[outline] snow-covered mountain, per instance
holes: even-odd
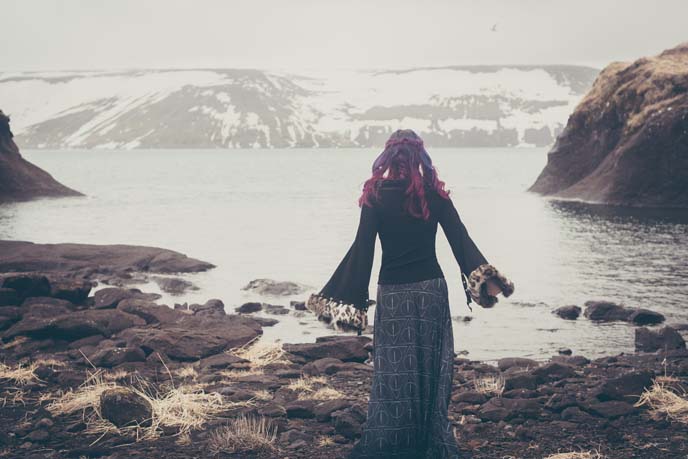
[[[578,66],[457,66],[386,71],[341,71],[326,73],[295,74],[245,69],[226,69],[0,73],[0,108],[11,115],[17,143],[23,148],[207,148],[379,146],[393,130],[401,127],[414,129],[432,146],[501,146],[548,145],[552,142],[598,73],[596,69]]]

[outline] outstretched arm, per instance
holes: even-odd
[[[452,201],[448,199],[444,204],[438,219],[447,238],[455,258],[460,267],[462,275],[462,281],[466,295],[468,305],[472,300],[484,307],[492,307],[497,301],[495,290],[501,291],[505,296],[509,296],[514,290],[513,284],[498,272],[496,268],[489,263],[471,238]]]

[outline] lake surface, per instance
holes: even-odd
[[[317,291],[328,279],[354,239],[360,213],[356,201],[378,150],[279,150],[26,151],[22,154],[65,184],[88,195],[84,198],[50,199],[0,206],[0,238],[41,242],[121,243],[166,247],[218,265],[215,270],[188,276],[201,290],[178,297],[163,296],[166,303],[203,302],[210,298],[222,298],[228,310],[253,299],[287,306],[290,300],[304,300],[308,294],[285,298],[259,298],[240,289],[256,277],[296,281]],[[473,313],[466,306],[458,269],[442,230],[438,229],[437,256],[448,281],[456,351],[466,351],[469,358],[489,360],[505,356],[549,357],[563,346],[588,357],[633,350],[634,327],[624,323],[595,324],[582,317],[575,321],[564,321],[550,312],[557,307],[599,298],[663,312],[668,323],[688,321],[688,218],[684,212],[643,211],[548,200],[525,191],[546,164],[546,148],[511,149],[437,149],[430,151],[442,179],[446,181],[467,229],[487,259],[514,281],[516,289],[511,298],[502,298],[493,309],[482,309],[473,303]],[[279,325],[265,329],[264,340],[309,341],[331,332],[309,314],[304,317],[278,316]],[[378,241],[369,294],[374,298],[381,253]],[[153,284],[142,289],[158,291]]]

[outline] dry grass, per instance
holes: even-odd
[[[188,365],[175,370],[174,374],[180,378],[183,379],[196,379],[198,376],[198,371],[192,366]]]
[[[6,391],[2,397],[0,397],[0,407],[13,406],[21,405],[24,406],[26,405],[27,393],[20,389],[16,388],[14,390]]]
[[[274,444],[276,436],[276,428],[270,421],[263,417],[257,417],[241,415],[231,421],[231,423],[227,426],[219,428],[212,432],[209,437],[209,449],[213,454],[228,453],[233,453],[245,451],[250,451],[256,453],[274,453],[277,449]]]
[[[71,390],[59,396],[49,404],[45,408],[54,415],[66,415],[80,411],[85,414],[89,410],[94,410],[100,418],[99,407],[101,394],[106,390],[118,387],[116,383],[105,380],[103,370],[99,370],[89,374],[85,381],[75,390]]]
[[[323,435],[318,438],[317,445],[320,447],[327,447],[335,445],[335,442],[332,437],[324,435]]]
[[[17,337],[16,337],[11,341],[2,345],[0,348],[4,350],[10,349],[26,342],[30,339],[29,338],[24,336],[19,336]]]
[[[484,376],[474,380],[473,383],[475,390],[480,393],[487,395],[492,395],[501,396],[504,390],[505,384],[504,378],[500,375],[494,376]]]
[[[300,393],[297,399],[308,400],[326,400],[339,399],[345,396],[342,392],[330,387],[322,387],[317,389],[312,392]]]
[[[151,426],[135,426],[118,428],[102,417],[100,410],[100,396],[106,390],[122,386],[106,379],[103,370],[97,370],[76,390],[61,394],[46,407],[54,415],[65,415],[81,411],[87,426],[86,433],[101,435],[96,442],[106,434],[133,434],[137,441],[157,438],[162,427],[172,427],[180,438],[188,435],[190,431],[201,427],[210,419],[221,412],[251,404],[251,401],[233,402],[225,402],[219,393],[205,393],[202,385],[181,385],[159,393],[150,385],[140,378],[136,382],[135,386],[127,387],[148,401],[152,408]]]
[[[222,377],[230,380],[234,380],[241,377],[245,376],[254,375],[261,375],[266,374],[262,368],[250,368],[252,369],[242,370],[233,369],[231,370],[224,370],[219,373]]]
[[[0,380],[8,380],[20,385],[24,385],[39,380],[35,374],[35,370],[38,366],[35,362],[28,365],[24,365],[20,364],[16,366],[12,367],[0,362]]]
[[[653,415],[663,415],[670,419],[681,423],[688,424],[688,401],[685,390],[681,391],[678,389],[680,380],[676,378],[668,376],[661,376],[654,379],[652,387],[644,391],[635,405],[636,407],[644,405],[648,405]]]
[[[267,390],[259,390],[254,392],[254,398],[261,401],[268,401],[273,399],[273,395]]]
[[[544,459],[604,459],[605,457],[598,451],[582,451],[578,452],[567,452],[559,453],[545,457]]]
[[[128,371],[121,369],[116,369],[118,370],[104,372],[102,375],[105,381],[118,381],[123,380],[127,378],[131,375]]]
[[[228,353],[232,354],[250,361],[251,369],[259,369],[271,364],[282,363],[286,364],[290,363],[280,343],[270,343],[254,342],[255,339],[244,345],[229,350]]]
[[[314,377],[301,377],[297,379],[290,382],[287,386],[287,388],[293,391],[301,393],[306,393],[313,392],[318,388],[315,386],[322,386],[327,384],[327,378],[320,376]]]

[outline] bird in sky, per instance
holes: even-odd
[[[491,27],[491,31],[493,32],[496,32],[497,30],[497,23],[496,23]]]

